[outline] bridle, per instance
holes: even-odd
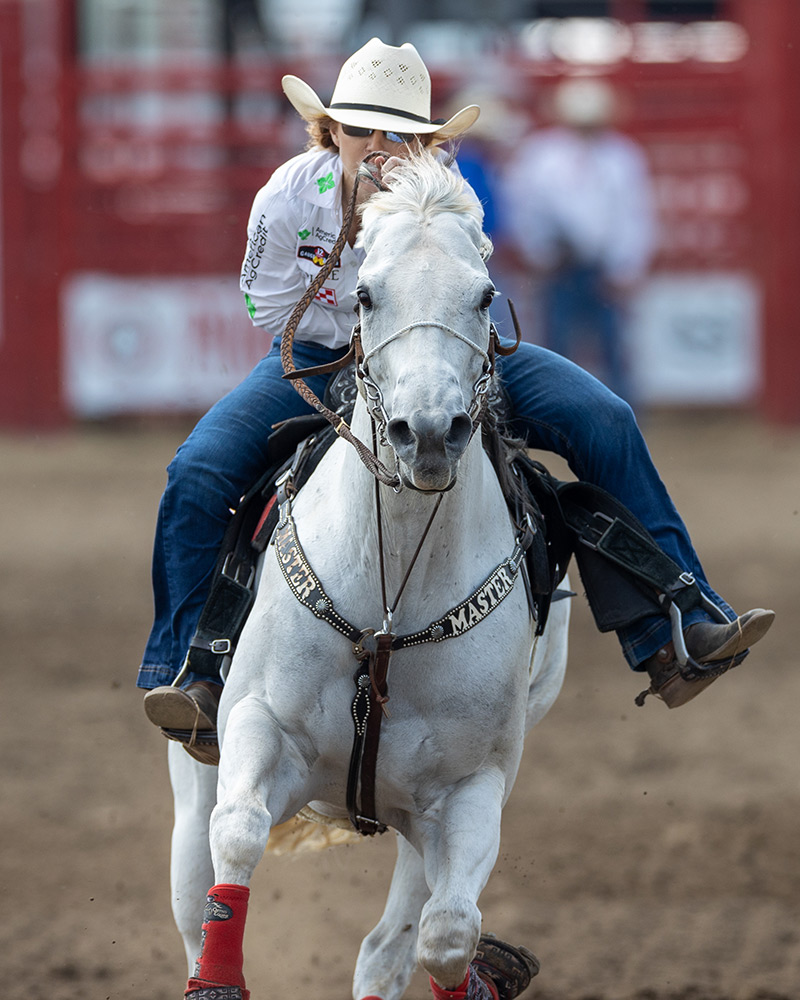
[[[473,398],[469,413],[473,423],[473,432],[479,423],[485,407],[486,394],[495,368],[495,355],[508,356],[516,350],[521,341],[521,331],[513,304],[508,301],[516,336],[516,342],[508,347],[502,346],[495,326],[491,323],[488,352],[453,329],[440,323],[420,321],[396,331],[365,355],[361,343],[360,322],[352,328],[349,351],[336,362],[300,370],[295,368],[292,351],[294,337],[301,318],[338,261],[345,245],[355,211],[358,188],[362,179],[370,181],[380,190],[387,190],[369,168],[369,162],[379,156],[390,155],[379,151],[367,155],[356,174],[352,195],[345,211],[342,227],[327,259],[295,307],[282,334],[280,352],[285,377],[308,403],[329,421],[338,435],[346,440],[354,447],[362,462],[376,480],[399,491],[403,484],[398,472],[389,470],[377,455],[373,444],[373,451],[353,433],[344,418],[321,402],[303,379],[319,374],[330,374],[355,361],[356,372],[364,385],[368,408],[375,427],[376,417],[382,434],[388,421],[380,389],[370,377],[365,365],[376,352],[398,337],[418,326],[432,326],[441,328],[467,343],[484,357],[484,370],[473,388]],[[365,383],[362,372],[368,376]]]
[[[418,328],[433,328],[441,330],[466,344],[483,359],[482,373],[473,385],[473,395],[468,411],[474,433],[479,424],[494,369],[494,360],[490,354],[454,328],[437,321],[420,320],[407,325],[391,334],[365,354],[361,353],[361,357],[356,363],[356,374],[361,384],[369,412],[383,444],[388,445],[384,435],[389,419],[383,401],[382,391],[369,373],[368,364],[381,350],[404,335]],[[351,339],[358,337],[360,348],[360,324],[358,324],[351,335]],[[492,336],[496,338],[496,331],[493,324],[490,324],[490,344]]]

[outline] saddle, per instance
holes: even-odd
[[[537,636],[543,633],[552,602],[575,594],[559,588],[574,554],[596,626],[602,633],[622,628],[644,617],[668,612],[675,632],[682,634],[682,615],[690,608],[708,603],[691,574],[685,572],[665,554],[634,515],[612,495],[588,482],[562,482],[526,454],[524,443],[508,437],[504,431],[512,411],[500,383],[494,380],[482,429],[484,445],[497,474],[513,525],[524,540],[525,556],[520,568]],[[319,413],[291,418],[276,426],[268,445],[275,462],[240,500],[224,537],[208,596],[188,651],[186,669],[216,681],[225,675],[254,598],[253,586],[257,561],[270,542],[278,522],[278,498],[281,490],[299,491],[337,436],[329,421]],[[326,405],[348,420],[357,394],[352,364],[333,377],[326,392]]]

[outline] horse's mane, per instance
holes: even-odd
[[[410,212],[424,222],[441,213],[454,213],[465,217],[474,223],[482,258],[487,259],[491,252],[492,246],[488,236],[482,232],[483,214],[482,206],[466,189],[464,179],[427,150],[412,153],[406,161],[392,171],[389,189],[373,195],[364,206],[362,219],[364,229],[368,229],[375,220],[381,216],[403,212]]]

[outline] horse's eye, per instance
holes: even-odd
[[[364,288],[357,289],[357,297],[360,304],[363,308],[368,309],[372,308],[372,301],[370,295]]]
[[[485,310],[489,309],[497,291],[492,287],[490,287],[485,290],[480,303],[480,309]]]

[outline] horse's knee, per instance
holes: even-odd
[[[226,802],[219,803],[212,814],[210,826],[210,842],[215,874],[217,882],[247,885],[265,850],[271,827],[271,815],[263,804],[252,800],[248,802],[235,796]]]
[[[450,989],[464,981],[469,963],[474,955],[479,940],[481,920],[479,908],[472,902],[459,903],[450,900],[445,903],[427,906],[423,912],[419,932],[417,952],[419,963],[440,987]]]

